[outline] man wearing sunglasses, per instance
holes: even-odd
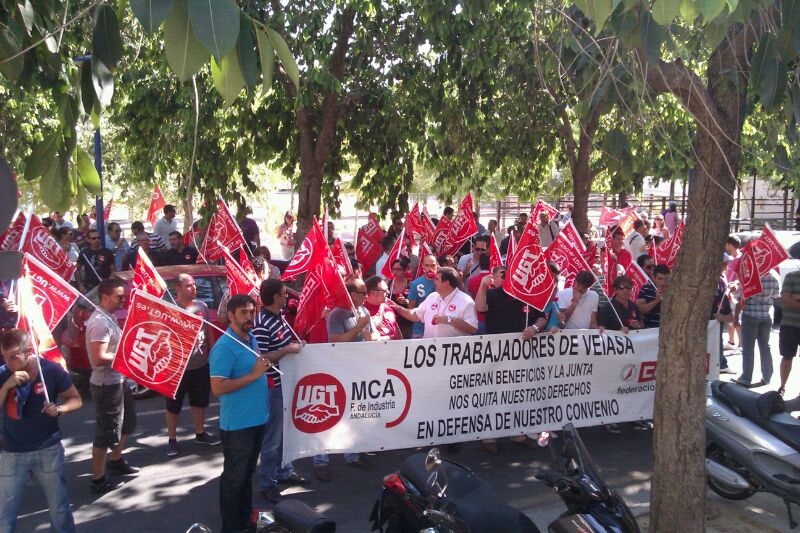
[[[602,328],[616,331],[620,331],[626,334],[632,329],[640,329],[642,326],[641,316],[634,302],[631,301],[632,281],[628,276],[622,275],[616,277],[613,281],[613,295],[610,301],[600,308],[598,315],[598,323]]]
[[[113,253],[109,250],[101,246],[99,233],[94,228],[88,231],[87,237],[88,247],[83,249],[78,259],[79,279],[79,289],[84,293],[96,287],[101,281],[109,278],[111,273],[115,272],[115,258]]]
[[[464,283],[466,284],[469,278],[480,271],[479,259],[481,255],[488,253],[488,248],[490,240],[489,236],[480,236],[475,237],[471,254],[464,254],[459,260],[457,267],[462,274]]]

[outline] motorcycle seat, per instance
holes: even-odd
[[[731,408],[738,416],[742,416],[753,422],[796,450],[800,451],[800,423],[791,417],[781,416],[786,414],[786,407],[780,395],[775,391],[759,394],[737,384],[729,382],[715,381],[712,385],[712,396]]]
[[[472,532],[486,532],[501,531],[511,533],[538,533],[536,526],[525,514],[510,506],[500,499],[487,482],[461,466],[444,460],[438,468],[445,473],[447,484],[445,498],[456,506],[455,516],[466,523]],[[401,472],[421,493],[426,495],[426,485],[430,472],[426,471],[424,466],[426,454],[420,453],[408,457],[401,466]]]
[[[334,521],[322,515],[304,503],[298,500],[283,500],[276,504],[273,510],[277,523],[294,533],[334,533],[337,529]]]

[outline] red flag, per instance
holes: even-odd
[[[552,244],[546,249],[545,254],[546,259],[552,261],[558,265],[561,274],[565,280],[564,286],[568,288],[573,286],[575,278],[580,271],[584,270],[592,272],[590,267],[585,260],[580,250],[573,245],[567,236],[560,232],[556,237]]]
[[[517,240],[515,236],[516,231],[512,230],[509,237],[506,256],[505,260],[505,264],[508,265],[513,257],[516,251],[517,247]]]
[[[507,272],[503,286],[504,290],[510,295],[534,307],[539,310],[543,310],[550,301],[553,290],[556,286],[556,281],[545,260],[544,254],[537,241],[532,238],[530,233],[525,232],[521,239],[514,257],[507,260]]]
[[[626,236],[633,230],[633,225],[635,221],[640,219],[637,213],[631,207],[630,210],[624,217],[620,219],[618,225]]]
[[[425,207],[423,207],[422,213],[420,217],[421,227],[421,234],[425,239],[426,243],[431,243],[434,241],[434,237],[436,229]]]
[[[413,238],[413,234],[423,235],[423,224],[420,213],[418,203],[415,203],[412,209],[405,217],[404,226],[408,235]]]
[[[777,238],[767,223],[764,227],[760,236],[754,240],[752,248],[756,263],[759,276],[762,277],[768,274],[770,270],[790,257]]]
[[[328,253],[328,246],[315,217],[310,229],[299,249],[296,251],[289,264],[286,268],[281,278],[283,280],[292,279],[299,274],[312,270],[321,263]]]
[[[22,275],[17,282],[18,321],[17,327],[28,332],[36,354],[44,358],[57,363],[66,369],[66,363],[52,335],[51,330],[36,297],[35,283],[32,279],[31,271],[24,268],[29,264],[23,263]]]
[[[199,229],[192,229],[184,234],[182,239],[184,246],[191,246],[196,245],[195,240],[196,237],[199,237],[200,233]],[[202,262],[202,259],[199,260]]]
[[[322,282],[320,268],[315,268],[307,272],[297,307],[297,311],[294,322],[294,328],[300,338],[305,340],[309,332],[321,318],[326,302],[324,287]]]
[[[113,202],[113,196],[107,203],[104,207],[103,212],[103,217],[104,221],[108,222],[110,217],[110,214]]]
[[[11,250],[17,251],[20,247],[20,240],[25,227],[26,217],[20,210],[11,225],[3,233],[0,239],[0,250],[4,251]]]
[[[132,295],[127,318],[111,368],[129,377],[138,383],[173,399],[182,378],[197,338],[203,327],[203,320],[196,315],[141,291],[134,291]]]
[[[361,227],[364,233],[364,235],[372,241],[380,244],[381,240],[385,237],[386,233],[380,226],[375,215],[370,212],[368,216],[368,223]]]
[[[752,243],[748,242],[741,248],[739,260],[736,269],[737,274],[740,281],[744,298],[746,298],[761,293],[763,289],[758,271],[756,259],[752,247]]]
[[[446,250],[442,253],[455,254],[459,249],[463,243],[477,232],[477,227],[472,206],[471,194],[468,192],[462,200],[457,211],[449,226],[449,232],[447,236]]]
[[[254,284],[258,287],[259,277],[255,270],[244,249],[239,247],[239,259],[238,263],[243,271],[244,271],[249,278],[253,280]],[[266,275],[270,274],[267,271],[265,274]]]
[[[166,284],[143,249],[139,246],[137,254],[137,259],[132,280],[132,288],[142,290],[160,299],[166,291]]]
[[[599,220],[599,225],[605,227],[611,224],[616,223],[626,214],[620,211],[602,206],[601,209],[601,214]]]
[[[24,254],[22,265],[22,271],[30,276],[33,297],[37,306],[41,310],[44,320],[51,332],[65,315],[80,296],[79,292],[74,287],[58,276],[47,267],[32,256]]]
[[[605,232],[605,245],[603,251],[603,262],[602,266],[603,272],[603,290],[606,296],[610,297],[612,293],[613,280],[617,275],[617,271],[616,262],[611,255],[611,245],[613,238],[613,233],[612,228],[610,225]]]
[[[649,277],[636,262],[630,262],[626,268],[624,274],[630,278],[632,282],[632,288],[630,296],[631,301],[635,302],[637,298],[639,290],[647,283],[649,282]]]
[[[539,224],[539,215],[543,212],[547,214],[549,222],[551,221],[555,215],[558,215],[559,213],[558,209],[545,202],[540,198],[538,198],[532,210],[531,214],[530,219],[533,219],[535,224]]]
[[[670,238],[669,248],[663,252],[659,249],[659,253],[662,254],[663,263],[667,265],[671,270],[673,266],[682,241],[682,235],[685,225],[682,219],[678,224],[678,225],[674,234]]]
[[[324,259],[322,263],[318,268],[325,292],[325,301],[328,306],[332,308],[337,307],[348,309],[354,305],[346,288],[344,280],[332,258],[329,256]]]
[[[593,240],[582,255],[587,263],[590,266],[594,265],[597,258],[597,244]]]
[[[151,195],[151,200],[148,212],[146,219],[152,224],[155,224],[157,217],[157,212],[165,207],[166,203],[162,193],[160,189],[157,184],[154,185],[153,191]]]
[[[565,239],[582,254],[587,251],[580,234],[571,219],[569,219],[559,233],[559,236],[563,234]]]
[[[54,272],[65,279],[69,279],[75,270],[76,265],[71,262],[69,258],[50,232],[41,223],[35,214],[31,214],[28,230],[25,236],[21,251],[28,253],[37,259]]]
[[[223,247],[229,250],[234,250],[238,248],[246,248],[246,244],[240,228],[235,219],[231,214],[228,207],[222,199],[218,197],[217,202],[217,211],[210,217],[209,224],[198,258],[198,262],[202,262],[202,256],[211,261],[217,259],[223,255]]]
[[[392,278],[391,266],[393,262],[403,255],[404,247],[405,228],[403,228],[399,237],[396,241],[388,255],[388,258],[382,267],[380,274],[388,279]]]
[[[349,257],[346,252],[340,238],[337,238],[332,247],[331,251],[333,259],[340,273],[344,277],[349,276],[352,272],[352,266]]]
[[[227,283],[230,295],[239,294],[249,294],[253,291],[258,290],[255,278],[250,276],[232,256],[227,249],[223,249],[223,257],[225,262]]]
[[[356,256],[358,261],[365,271],[371,267],[383,253],[381,245],[369,238],[364,228],[363,227],[358,230],[356,245]]]
[[[499,266],[503,264],[502,259],[499,248],[493,233],[490,234],[489,252],[490,256],[489,267],[489,271],[492,272],[495,266]]]
[[[442,216],[439,220],[435,229],[432,243],[431,244],[436,254],[442,254],[446,253],[446,248],[448,244],[448,238],[451,224],[451,220],[447,219],[446,217]]]
[[[655,243],[655,239],[653,237],[648,243],[648,255],[653,258],[653,259],[656,264],[660,264],[659,263],[657,259],[657,251],[658,249]]]

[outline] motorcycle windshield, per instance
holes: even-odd
[[[572,439],[574,443],[574,457],[570,457],[575,460],[581,472],[589,477],[602,488],[608,488],[600,474],[589,453],[581,439],[576,428],[571,424],[567,424],[563,429],[566,437]]]

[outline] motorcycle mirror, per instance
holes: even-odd
[[[432,448],[428,453],[425,459],[425,463],[424,464],[426,472],[429,472],[437,466],[441,465],[442,461],[440,452],[438,448]]]
[[[550,433],[548,432],[541,432],[538,437],[537,442],[538,446],[543,448],[548,446],[550,442],[551,438]]]
[[[426,494],[427,494],[436,498],[441,498],[445,493],[447,486],[446,478],[444,473],[438,470],[433,470],[430,474],[426,482]]]

